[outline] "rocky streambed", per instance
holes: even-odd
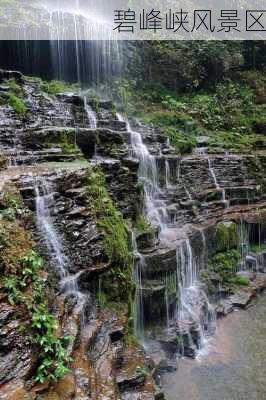
[[[260,296],[256,302],[251,307],[244,311],[236,311],[225,319],[219,321],[216,335],[207,342],[205,351],[194,362],[187,359],[181,360],[179,368],[177,372],[165,375],[163,378],[163,386],[168,400],[190,399],[191,400],[241,400],[256,400],[265,398],[266,392],[264,383],[265,373],[265,345],[266,323],[265,317],[266,307],[266,294]]]

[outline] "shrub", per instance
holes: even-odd
[[[238,277],[232,278],[231,282],[233,283],[231,284],[242,286],[248,286],[249,284],[249,279],[245,277],[241,276],[236,276]]]
[[[45,81],[41,83],[41,89],[45,92],[51,95],[56,95],[60,93],[65,92],[68,88],[68,87],[65,82],[54,80],[50,82],[45,82]]]
[[[23,116],[26,114],[27,108],[23,100],[18,97],[14,94],[12,93],[8,93],[10,94],[7,94],[8,103],[14,110],[19,116]]]

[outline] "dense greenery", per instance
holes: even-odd
[[[23,215],[22,202],[18,195],[10,194],[6,194],[0,208],[0,265],[1,277],[0,288],[7,296],[9,302],[12,306],[16,306],[18,313],[26,322],[21,327],[25,332],[26,338],[28,343],[34,346],[38,355],[38,364],[34,378],[36,382],[43,382],[46,380],[56,380],[62,378],[68,370],[67,366],[70,360],[66,350],[66,346],[71,338],[67,337],[60,337],[57,332],[57,323],[55,319],[49,311],[44,288],[44,280],[43,261],[33,249],[34,244],[29,233],[21,226],[20,221]]]
[[[191,153],[203,135],[205,138],[204,147],[208,148],[209,153],[228,151],[238,153],[264,147],[266,143],[265,139],[260,136],[265,131],[266,77],[265,73],[266,59],[261,53],[265,47],[265,42],[258,43],[240,42],[206,42],[150,41],[129,45],[128,77],[122,81],[117,81],[114,92],[114,96],[128,115],[136,116],[146,122],[155,126],[168,136],[178,153],[184,154]]]
[[[0,104],[9,104],[19,116],[23,116],[27,113],[27,108],[23,99],[24,96],[24,92],[22,88],[15,80],[16,79],[9,79],[11,80],[6,80],[3,82],[3,86],[7,88],[7,92],[5,92],[1,93],[0,100]]]

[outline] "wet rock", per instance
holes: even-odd
[[[122,339],[124,335],[124,329],[121,325],[120,327],[115,327],[112,331],[111,330],[109,334],[112,342],[116,342]]]
[[[161,391],[157,391],[154,396],[154,400],[166,400],[164,393]]]
[[[162,332],[164,333],[160,336],[157,336],[156,339],[161,345],[163,350],[170,354],[175,353],[177,353],[180,349],[179,340],[176,328],[175,327],[173,328],[168,328],[170,329],[166,332]]]
[[[82,217],[86,217],[90,215],[90,214],[87,208],[85,207],[76,207],[67,213],[67,217],[73,219]]]
[[[0,321],[0,349],[1,353],[0,364],[0,385],[13,379],[23,379],[28,375],[34,366],[33,350],[26,342],[26,338],[19,334],[20,320],[14,318],[15,313],[15,309],[7,304],[1,302]]]
[[[255,273],[251,271],[248,271],[244,270],[246,271],[238,271],[236,274],[237,277],[242,277],[247,279],[251,281],[252,281],[256,278],[256,274]]]
[[[233,305],[231,301],[226,299],[227,300],[221,300],[216,307],[216,313],[218,318],[221,317],[223,317],[227,315],[232,312],[234,311]]]
[[[246,308],[255,296],[254,292],[250,291],[244,291],[236,293],[232,296],[230,296],[230,300],[233,306],[241,308]]]
[[[266,290],[266,275],[264,274],[257,273],[256,276],[256,277],[252,282],[252,287],[258,292],[262,292],[265,288]]]
[[[133,374],[129,374],[126,372],[121,372],[116,378],[116,382],[118,386],[120,392],[123,392],[127,390],[133,390],[140,387],[144,385],[146,377],[146,373],[145,372],[140,370],[136,370]]]
[[[156,366],[156,370],[158,373],[169,372],[169,373],[172,372],[176,371],[178,367],[177,360],[178,359],[172,358],[163,358],[160,363]]]
[[[71,374],[69,373],[56,384],[55,389],[56,392],[61,400],[72,400],[75,394],[76,390],[75,378],[74,378],[73,374]]]
[[[24,400],[28,398],[29,397],[29,393],[27,391],[24,386],[24,382],[23,381],[18,379],[14,379],[7,383],[8,384],[1,385],[0,390],[0,396],[1,400]]]
[[[24,82],[24,79],[22,73],[18,71],[14,71],[2,70],[1,68],[0,73],[0,82],[2,82],[4,80],[14,79],[20,84]]]
[[[62,101],[68,103],[73,104],[79,106],[83,106],[84,108],[84,98],[73,93],[69,92],[70,93],[62,93],[57,95],[57,98]]]
[[[55,392],[51,392],[49,393],[48,393],[44,395],[40,396],[40,400],[61,400],[61,399],[57,393]]]

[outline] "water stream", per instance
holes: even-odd
[[[76,307],[81,316],[81,320],[83,320],[83,312],[82,312],[86,302],[86,298],[85,294],[81,293],[78,287],[77,279],[78,275],[71,275],[68,271],[69,261],[64,252],[62,242],[62,238],[58,232],[54,224],[54,220],[51,211],[52,209],[54,212],[54,192],[53,188],[47,180],[36,180],[35,187],[36,201],[36,217],[37,227],[40,234],[49,253],[49,257],[56,274],[59,278],[59,282],[60,292],[66,296],[73,296],[76,300],[77,304]]]
[[[209,321],[214,325],[215,317],[206,295],[200,286],[198,280],[200,267],[193,257],[193,252],[188,238],[176,249],[176,258],[177,272],[175,278],[177,295],[179,299],[177,307],[176,320],[180,326],[187,325],[186,331],[190,332],[190,325],[196,325],[199,332],[199,339],[198,348],[202,347],[204,339],[204,332],[209,331]],[[151,155],[148,148],[142,140],[142,136],[139,132],[132,130],[129,123],[127,123],[127,129],[130,134],[132,151],[132,155],[139,160],[139,181],[143,183],[145,207],[144,214],[147,220],[154,226],[159,227],[159,240],[168,236],[163,234],[171,229],[166,204],[162,198],[166,191],[170,186],[170,171],[169,162],[165,160],[166,178],[166,189],[160,188],[159,181],[159,175],[155,157]],[[135,334],[143,341],[145,328],[143,298],[143,278],[145,275],[145,258],[138,249],[135,235],[132,240],[135,257],[135,268],[134,277],[136,285],[135,314]],[[165,311],[166,329],[168,330],[170,326],[170,311],[168,287],[168,282],[169,278],[166,273],[165,280]],[[118,119],[122,120],[122,116],[118,115]],[[191,199],[189,192],[187,196]],[[201,312],[204,308],[205,312]]]
[[[84,96],[84,106],[88,119],[89,123],[89,127],[92,129],[97,129],[97,120],[96,113],[92,110],[91,106],[87,103],[87,98],[88,97]]]
[[[209,170],[214,182],[216,188],[218,192],[221,192],[221,199],[225,205],[226,208],[229,208],[229,202],[226,198],[226,192],[224,188],[221,188],[218,182],[214,169],[211,164],[211,161],[209,157],[207,157]]]
[[[219,321],[216,335],[212,338],[208,345],[208,353],[200,357],[196,360],[182,359],[180,367],[177,372],[164,375],[162,378],[163,389],[167,400],[262,400],[266,398],[265,378],[266,374],[266,365],[265,361],[266,353],[265,339],[266,331],[266,321],[265,317],[266,309],[266,295],[264,294],[258,300],[256,305],[244,311],[235,311],[234,313]]]

